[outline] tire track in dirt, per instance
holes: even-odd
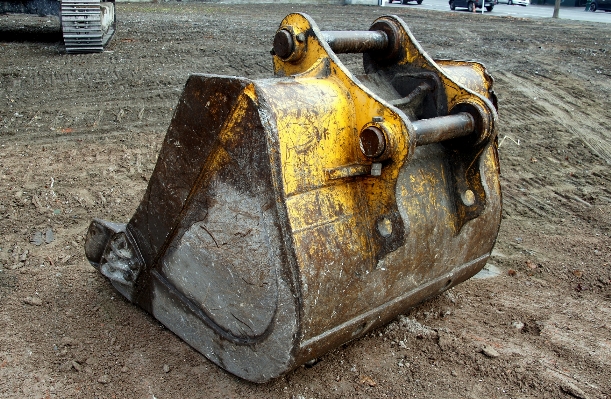
[[[578,97],[566,91],[560,84],[561,78],[557,79],[557,85],[546,85],[546,89],[537,83],[540,78],[525,75],[521,76],[511,73],[501,71],[498,75],[510,82],[513,88],[507,97],[517,99],[510,100],[508,104],[504,104],[504,112],[510,114],[512,118],[517,118],[517,122],[523,123],[528,122],[548,126],[558,126],[559,130],[563,128],[567,129],[573,136],[582,140],[600,157],[608,164],[611,164],[611,132],[607,123],[596,113],[589,112],[588,99],[589,93],[584,92]],[[523,109],[525,104],[518,100],[524,98],[532,99],[536,105],[530,109],[538,118],[534,120],[529,113],[529,120],[524,120],[524,114]],[[549,90],[550,86],[554,90]]]
[[[560,218],[576,209],[590,208],[596,199],[609,197],[603,192],[604,186],[587,186],[586,181],[595,173],[606,177],[606,170],[611,162],[611,134],[606,126],[606,120],[599,115],[591,113],[588,106],[582,107],[577,105],[584,95],[583,88],[564,85],[560,76],[555,84],[542,86],[540,76],[503,71],[498,71],[495,75],[496,81],[502,85],[503,95],[500,106],[501,124],[501,153],[510,167],[503,174],[505,211],[525,216],[534,215],[541,218],[552,217]],[[587,151],[597,155],[585,170],[584,162],[593,156]],[[585,99],[586,104],[595,100]]]

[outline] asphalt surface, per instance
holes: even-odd
[[[509,16],[523,18],[551,18],[553,14],[553,5],[531,5],[527,6],[511,5],[504,3],[507,0],[502,0],[503,2],[496,5],[491,13],[485,11],[483,15]],[[569,20],[611,23],[611,12],[598,11],[596,12],[588,12],[584,11],[584,7],[561,7],[559,13],[559,18]],[[449,7],[448,0],[424,0],[422,4],[418,5],[414,2],[407,5],[403,5],[398,2],[391,4],[385,2],[384,7],[415,7],[434,10],[447,11],[452,12]],[[457,9],[454,12],[469,12],[465,9]],[[482,10],[477,10],[480,14]]]

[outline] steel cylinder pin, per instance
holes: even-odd
[[[420,120],[413,122],[414,129],[416,133],[416,145],[422,145],[435,143],[469,135],[475,130],[475,122],[473,116],[465,111],[458,114]]]
[[[289,58],[292,54],[294,50],[295,46],[291,32],[285,29],[281,29],[276,32],[273,43],[273,50],[275,54],[279,57],[283,59]]]
[[[376,158],[383,154],[383,153],[386,148],[386,139],[382,130],[374,126],[369,126],[361,131],[359,139],[360,147],[361,150],[364,155],[369,158]]]
[[[324,39],[335,53],[361,53],[373,51],[384,51],[388,46],[389,40],[387,34],[383,31],[324,31],[323,34]]]

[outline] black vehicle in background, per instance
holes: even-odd
[[[481,9],[483,6],[488,12],[492,11],[496,0],[449,0],[450,9],[454,10],[457,8],[467,8],[471,12],[478,8]],[[611,1],[611,0],[607,0],[607,1]]]
[[[601,10],[607,12],[611,11],[611,0],[592,0],[590,4],[589,11],[596,12],[594,11]]]

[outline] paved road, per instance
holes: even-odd
[[[527,6],[509,5],[502,3],[498,3],[492,12],[485,12],[484,15],[508,16],[527,18],[551,18],[553,13],[553,6],[549,5],[531,5]],[[584,11],[584,7],[560,7],[559,18],[561,19],[596,22],[611,23],[611,12],[598,11],[593,13]],[[415,2],[407,5],[402,5],[397,2],[392,4],[387,4],[387,0],[384,7],[414,7],[428,9],[445,11],[450,12],[448,0],[424,0],[422,4],[418,6]],[[467,12],[466,9],[458,9],[453,12]],[[504,2],[505,0],[499,0]]]

